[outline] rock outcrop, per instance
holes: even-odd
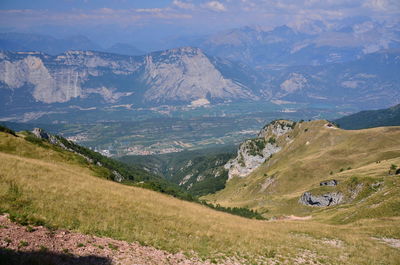
[[[56,137],[48,133],[42,129],[40,128],[34,128],[32,131],[32,132],[36,137],[40,139],[45,140],[55,145],[58,145],[64,149],[67,149]]]
[[[267,143],[263,149],[255,151],[254,150],[257,142],[264,142],[265,140],[261,138],[255,139],[248,140],[241,144],[237,153],[237,157],[225,164],[224,168],[230,171],[228,174],[230,179],[235,176],[241,177],[245,177],[257,168],[268,159],[271,155],[276,153],[280,151],[282,148],[275,144]]]
[[[286,145],[291,143],[286,141],[289,132],[293,130],[296,122],[281,120],[274,121],[264,127],[258,135],[258,138],[246,140],[245,142],[241,144],[235,158],[227,162],[223,167],[228,170],[228,180],[236,176],[239,177],[245,177],[256,169],[273,155],[279,152]]]
[[[289,121],[283,120],[275,120],[277,121],[273,121],[265,126],[264,126],[262,130],[259,132],[258,137],[262,137],[264,138],[269,136],[273,136],[278,137],[283,135],[286,134],[292,130],[296,124],[296,122]]]
[[[320,182],[320,186],[337,186],[338,182],[337,180],[330,180],[326,181]]]
[[[313,195],[309,192],[306,192],[300,197],[299,202],[302,204],[309,206],[314,206],[323,207],[332,206],[340,204],[343,200],[343,194],[339,192],[332,192],[320,195]]]

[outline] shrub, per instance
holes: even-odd
[[[112,250],[118,250],[118,246],[114,245],[110,243],[109,242],[108,247]]]
[[[19,247],[25,247],[29,245],[29,243],[27,241],[21,240],[19,244]]]
[[[44,142],[43,140],[31,134],[29,134],[29,135],[25,137],[25,140],[34,144],[36,144],[42,147],[45,147]]]
[[[262,138],[259,138],[255,139],[249,140],[248,145],[247,145],[249,149],[249,154],[253,156],[259,155],[262,156],[262,151],[265,147],[265,140]]]
[[[26,231],[29,232],[34,232],[35,230],[32,226],[28,225],[26,228]]]
[[[48,250],[48,248],[42,245],[40,245],[39,251],[42,252],[47,252]]]
[[[1,125],[0,126],[0,132],[4,132],[12,135],[16,137],[18,137],[15,132],[16,131],[12,131],[14,130],[8,128],[8,127]]]
[[[205,201],[201,201],[202,204],[206,206],[215,210],[224,212],[240,216],[251,219],[265,220],[265,219],[261,214],[254,210],[246,208],[240,207],[224,207],[220,205],[219,204],[215,205],[208,203]]]
[[[390,170],[396,170],[398,166],[395,164],[391,164]]]
[[[265,254],[266,257],[269,258],[274,258],[276,255],[276,251],[272,249],[273,250],[267,250]]]

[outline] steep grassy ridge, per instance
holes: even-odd
[[[400,237],[399,218],[371,219],[340,226],[312,221],[280,221],[270,222],[247,219],[215,211],[197,204],[183,201],[152,191],[124,185],[97,177],[92,169],[80,162],[81,158],[66,151],[57,151],[36,145],[8,134],[0,133],[0,208],[22,222],[27,221],[65,228],[85,233],[110,237],[150,245],[173,252],[182,251],[190,255],[192,250],[200,256],[214,259],[235,256],[252,264],[258,264],[270,261],[290,264],[301,263],[302,259],[312,264],[396,264],[400,258],[399,251],[371,237]]]
[[[298,203],[299,197],[306,191],[323,194],[324,192],[345,190],[349,196],[355,192],[357,184],[363,184],[361,194],[367,189],[371,189],[372,185],[377,186],[376,191],[369,193],[382,197],[383,191],[394,185],[397,189],[397,178],[388,176],[388,171],[392,163],[400,166],[400,127],[386,127],[355,131],[348,131],[326,126],[327,121],[314,121],[296,124],[294,130],[277,139],[283,149],[246,177],[233,179],[228,182],[225,189],[213,195],[206,196],[207,200],[226,206],[244,206],[259,210],[263,214],[270,217],[295,214],[324,216],[325,211],[317,207],[304,206]],[[339,185],[335,187],[319,187],[320,182],[329,179],[339,180]],[[391,214],[382,212],[373,216],[400,216],[400,207],[394,207]],[[400,201],[394,196],[392,203],[396,204]],[[353,203],[352,211],[358,207],[358,203]],[[350,207],[346,204],[335,208]],[[346,200],[350,203],[350,199]]]

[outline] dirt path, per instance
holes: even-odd
[[[103,238],[75,233],[62,230],[51,231],[43,227],[27,227],[16,224],[10,221],[6,215],[0,216],[0,264],[109,264],[172,264],[170,265],[181,264],[189,265],[212,264],[208,261],[202,261],[196,258],[189,258],[180,253],[173,254],[150,247],[142,246],[136,243],[130,243],[123,241],[114,240],[109,238]],[[230,260],[223,262],[226,264],[240,264],[235,261]]]

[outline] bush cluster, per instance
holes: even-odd
[[[0,132],[4,132],[12,135],[18,137],[15,132],[16,131],[14,131],[11,129],[5,126],[1,125],[0,126]]]
[[[218,205],[220,204],[214,205],[205,201],[201,201],[201,205],[202,204],[206,206],[215,210],[224,212],[252,219],[265,220],[265,219],[261,214],[254,210],[242,207],[225,207]]]

